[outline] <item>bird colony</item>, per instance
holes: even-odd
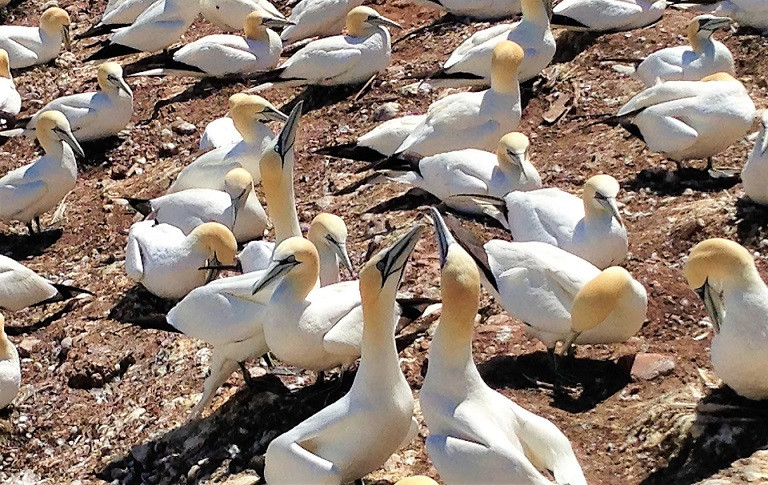
[[[301,0],[292,4],[262,0],[112,0],[90,13],[79,2],[22,0],[5,6],[0,40],[0,377],[0,480],[21,481],[26,470],[42,480],[101,479],[118,483],[195,483],[212,479],[208,456],[170,478],[146,456],[149,445],[183,430],[190,448],[207,422],[224,440],[248,429],[216,424],[249,399],[285,415],[268,433],[237,438],[255,451],[238,470],[269,484],[339,484],[383,479],[399,484],[567,484],[639,482],[653,470],[625,477],[607,464],[636,457],[617,447],[595,448],[601,439],[630,440],[629,418],[608,438],[598,432],[608,414],[632,415],[667,389],[700,383],[697,410],[725,409],[753,420],[768,392],[768,290],[760,270],[766,268],[759,236],[768,205],[768,130],[764,70],[741,58],[758,48],[767,54],[768,8],[765,1],[527,0],[420,0],[416,1]],[[59,447],[75,448],[84,435],[102,440],[85,455],[59,460],[57,468],[38,469],[29,452],[50,459]],[[592,397],[610,372],[621,374],[619,387]],[[613,83],[614,91],[596,100],[598,79]],[[83,78],[84,83],[64,83],[53,97],[44,84]],[[233,445],[211,454],[244,455],[248,452]],[[649,376],[641,363],[666,367]],[[200,132],[182,117],[209,124]],[[62,425],[65,437],[47,438]],[[588,407],[562,406],[570,399]]]

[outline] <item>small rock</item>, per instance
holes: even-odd
[[[631,375],[634,380],[652,380],[659,376],[669,374],[675,367],[675,362],[673,358],[667,355],[651,353],[639,353],[634,356],[631,367]]]
[[[32,337],[27,337],[20,342],[16,345],[20,358],[25,358],[30,357],[31,354],[36,351],[38,347],[41,342],[39,339]]]
[[[379,106],[374,110],[373,115],[374,121],[386,121],[392,119],[397,116],[400,110],[400,104],[396,102],[388,102]]]
[[[179,149],[177,145],[173,143],[163,143],[160,148],[159,153],[160,157],[167,157],[176,155],[179,153]]]
[[[148,459],[150,450],[150,446],[146,443],[141,445],[136,446],[131,450],[131,454],[136,461],[140,463],[146,463]]]
[[[179,119],[172,123],[171,128],[174,132],[180,135],[191,135],[197,132],[197,127],[193,124],[183,120]]]

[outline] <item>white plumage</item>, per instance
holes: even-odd
[[[21,97],[17,89],[10,70],[10,62],[6,50],[0,49],[0,117],[8,116],[15,117],[20,112],[22,102]]]
[[[70,297],[77,293],[85,291],[72,287],[54,284],[23,265],[10,258],[0,255],[0,309],[13,312],[19,311],[25,308],[47,302],[61,301]],[[62,290],[67,295],[61,294]]]
[[[207,151],[227,146],[232,146],[242,141],[242,136],[237,130],[231,117],[226,116],[212,120],[207,124],[201,137],[199,147],[199,151]]]
[[[251,13],[255,11],[260,11],[265,13],[272,17],[283,19],[284,17],[278,9],[271,3],[267,0],[200,0],[200,9],[204,18],[226,32],[237,31],[241,29],[243,20]]]
[[[10,405],[17,395],[21,384],[21,372],[18,352],[13,344],[8,338],[4,330],[5,318],[0,314],[0,410]]]
[[[747,196],[752,200],[760,204],[768,205],[768,185],[765,180],[768,180],[768,113],[764,113],[761,120],[761,129],[755,143],[755,146],[750,154],[748,159],[743,168],[742,173],[742,182]]]
[[[662,18],[667,2],[662,0],[564,0],[553,9],[552,24],[556,26],[574,30],[581,30],[599,32],[626,31],[636,29],[650,25],[658,21]]]
[[[696,11],[703,12],[730,17],[741,24],[752,27],[759,30],[768,31],[768,4],[762,0],[724,0],[712,2],[699,2],[696,0],[689,2],[676,4],[675,8],[692,9]],[[701,3],[704,5],[697,5]]]
[[[417,0],[417,3],[442,9],[449,13],[458,17],[464,17],[476,20],[487,21],[498,20],[508,18],[521,13],[521,0]]]
[[[364,0],[301,0],[292,10],[288,20],[296,24],[286,27],[281,33],[281,38],[287,44],[313,37],[323,37],[338,34],[345,25],[346,16],[349,11],[362,4]]]
[[[70,18],[66,11],[57,7],[51,7],[45,11],[41,17],[39,27],[0,25],[0,48],[6,50],[9,56],[11,69],[17,69],[46,63],[56,58],[61,50],[62,42],[69,45],[69,32]]]

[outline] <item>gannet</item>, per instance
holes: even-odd
[[[213,222],[207,222],[197,227],[187,235],[180,230],[168,224],[157,224],[151,220],[137,222],[131,226],[126,247],[125,265],[127,274],[131,279],[142,284],[149,291],[160,298],[175,299],[182,298],[193,289],[206,284],[210,278],[208,274],[200,269],[212,262],[219,262],[225,265],[234,265],[237,249],[237,243],[232,233],[223,225]]]
[[[13,344],[8,338],[4,328],[5,321],[4,317],[0,313],[0,409],[3,409],[12,403],[18,393],[21,383],[21,372],[18,352]]]
[[[703,300],[715,333],[711,343],[711,359],[715,371],[722,381],[740,395],[750,399],[762,400],[768,398],[768,377],[764,371],[768,362],[768,353],[764,352],[768,344],[768,290],[755,266],[751,253],[735,242],[723,239],[710,239],[696,245],[691,251],[685,266],[684,273],[689,285]]]
[[[380,124],[358,138],[355,142],[318,148],[315,153],[337,158],[348,158],[361,161],[376,162],[394,154],[410,133],[426,119],[426,115],[409,115],[389,120]]]
[[[441,87],[474,85],[487,86],[491,84],[492,56],[494,48],[502,41],[514,41],[524,50],[525,56],[518,69],[518,80],[523,82],[533,78],[549,65],[555,55],[556,45],[550,26],[549,20],[552,10],[552,0],[522,0],[523,17],[519,22],[495,26],[475,33],[455,49],[439,71],[429,76],[427,83]]]
[[[158,76],[171,75],[201,77],[217,77],[235,74],[250,74],[271,69],[278,64],[282,50],[282,42],[279,35],[270,28],[286,25],[286,20],[268,16],[260,11],[251,12],[245,19],[244,37],[228,34],[216,34],[203,37],[182,47],[173,54],[172,58],[143,66],[140,60],[133,68],[147,69],[130,76]]]
[[[509,18],[521,13],[521,0],[417,0],[416,3],[439,8],[457,17],[461,17],[481,21],[488,21],[499,20]]]
[[[472,355],[472,340],[480,293],[480,275],[474,260],[454,239],[437,211],[433,209],[440,257],[441,275],[442,314],[429,351],[429,366],[420,394],[421,409],[429,432],[426,442],[426,450],[441,478],[447,483],[503,483],[552,484],[541,472],[550,469],[556,482],[577,485],[587,483],[567,437],[550,421],[526,410],[485,384],[476,367]]]
[[[762,0],[686,0],[681,3],[674,3],[672,7],[683,9],[692,9],[696,11],[712,13],[718,15],[730,17],[739,23],[765,32],[768,31],[768,4]]]
[[[224,31],[227,32],[237,31],[241,29],[243,20],[249,14],[255,11],[260,11],[273,18],[284,19],[282,13],[271,3],[267,0],[200,0],[200,6],[203,17]]]
[[[68,300],[81,293],[93,294],[86,290],[67,285],[53,283],[39,275],[25,266],[8,257],[0,255],[0,309],[7,311],[16,312],[28,307]]]
[[[21,97],[16,88],[10,69],[9,58],[7,52],[0,48],[0,128],[4,128],[12,127],[15,123],[16,117],[21,109]]]
[[[471,254],[480,268],[483,286],[510,315],[525,323],[526,331],[543,342],[553,357],[557,342],[584,344],[604,344],[624,342],[638,332],[646,318],[647,296],[644,287],[621,268],[612,267],[602,271],[581,258],[549,244],[538,242],[511,242],[500,240],[492,240],[483,245],[468,232],[452,224],[457,241]],[[582,294],[583,299],[597,295],[594,313],[579,319],[574,326],[571,313],[576,297],[588,284],[590,289]],[[616,282],[620,282],[620,293],[616,291]]]
[[[74,39],[81,39],[93,37],[109,33],[118,28],[128,26],[136,20],[140,14],[157,0],[111,0],[108,4],[99,22],[83,32],[74,36]]]
[[[129,199],[130,203],[142,213],[158,223],[169,224],[178,228],[185,234],[189,234],[192,230],[206,222],[218,222],[231,230],[238,242],[246,242],[263,237],[268,223],[266,214],[253,189],[253,181],[249,172],[241,168],[235,168],[226,175],[224,183],[225,191],[206,189],[190,189],[165,195],[151,200],[137,199]]]
[[[482,206],[473,202],[467,197],[453,197],[472,194],[502,197],[510,192],[540,189],[542,185],[540,176],[526,156],[530,141],[523,133],[513,132],[503,136],[499,141],[495,153],[474,149],[458,150],[439,154],[428,157],[406,154],[391,157],[374,165],[375,169],[384,173],[393,180],[410,184],[420,188],[432,194],[449,206],[459,211],[472,214],[481,214],[485,211]]]
[[[47,104],[28,120],[20,120],[16,128],[5,133],[13,135],[23,134],[31,138],[42,114],[48,111],[55,110],[65,114],[75,137],[80,142],[86,142],[115,136],[127,126],[133,114],[133,92],[123,78],[123,69],[119,64],[112,62],[105,62],[98,67],[97,76],[100,91],[81,93],[60,97]]]
[[[665,48],[655,52],[641,61],[632,74],[639,79],[648,87],[655,85],[658,81],[681,80],[699,80],[707,76],[720,72],[735,73],[734,61],[731,53],[725,45],[712,39],[713,32],[719,28],[726,28],[731,24],[731,19],[724,17],[717,17],[710,15],[701,15],[691,20],[687,28],[687,33],[690,46],[680,46]]]
[[[340,35],[319,39],[309,43],[294,54],[278,68],[260,75],[255,78],[260,84],[252,90],[259,91],[278,85],[285,86],[320,85],[325,86],[364,83],[372,76],[384,70],[389,66],[391,57],[391,39],[387,26],[400,28],[399,24],[382,16],[370,7],[359,6],[353,9],[347,14],[346,21],[347,35]]]
[[[345,25],[345,21],[349,11],[361,5],[364,0],[301,0],[294,6],[288,19],[295,24],[287,27],[281,33],[282,40],[287,44],[293,43],[307,38],[332,36],[340,32]]]
[[[709,158],[723,151],[746,135],[753,125],[756,113],[755,106],[743,84],[727,73],[718,73],[706,77],[699,81],[670,81],[653,86],[636,95],[618,111],[617,116],[601,122],[613,125],[620,125],[643,141],[652,152],[659,152],[676,162],[689,159]]]
[[[237,130],[229,113],[239,101],[247,99],[248,94],[243,93],[234,93],[228,100],[229,110],[225,116],[216,119],[207,124],[201,137],[198,150],[203,151],[234,145],[242,141],[242,136]]]
[[[130,26],[118,28],[99,50],[89,56],[85,61],[113,58],[141,52],[151,52],[164,49],[179,41],[182,35],[186,32],[197,17],[200,11],[199,1],[185,0],[158,0],[140,14]]]
[[[287,116],[274,107],[270,102],[259,96],[251,95],[236,100],[230,112],[234,124],[244,140],[235,145],[222,147],[203,154],[182,170],[168,190],[168,193],[194,188],[208,188],[218,190],[224,190],[224,179],[227,173],[234,168],[243,168],[249,171],[255,183],[259,183],[261,179],[259,164],[262,154],[274,144],[274,133],[263,122],[273,120],[286,120]],[[298,120],[294,120],[294,129]],[[287,145],[280,145],[287,149]],[[287,133],[284,127],[283,133]]]
[[[518,127],[521,116],[521,103],[518,79],[518,70],[524,57],[524,50],[517,44],[510,41],[503,41],[494,46],[491,67],[491,89],[478,92],[462,92],[447,96],[431,104],[428,109],[427,116],[408,136],[395,153],[413,152],[424,156],[470,148],[491,151],[496,147],[500,138]]]
[[[602,32],[626,31],[641,28],[657,22],[662,18],[667,2],[662,0],[564,0],[554,7],[551,21],[551,25],[572,30]]]
[[[44,64],[56,58],[60,51],[63,42],[68,50],[70,45],[69,34],[70,17],[66,11],[57,7],[50,7],[41,16],[39,27],[17,26],[0,26],[0,48],[6,50],[9,56],[11,69],[18,69],[40,64]]]
[[[264,476],[269,484],[296,483],[311,484],[346,483],[359,479],[383,465],[408,437],[413,418],[414,404],[412,392],[401,371],[394,336],[396,316],[395,296],[408,259],[424,227],[417,226],[391,246],[373,257],[360,272],[359,294],[363,307],[362,345],[360,365],[351,389],[345,396],[272,441],[266,451]],[[283,294],[294,293],[302,299],[304,291],[293,285],[317,272],[313,245],[302,239],[292,239],[284,242],[275,252],[278,273],[287,273],[273,295],[273,302]],[[343,319],[324,335],[318,334],[329,351],[346,347],[345,335],[337,333],[345,323]],[[318,318],[335,318],[328,314]],[[270,343],[269,330],[265,333]]]
[[[755,144],[755,146],[743,168],[741,177],[745,192],[750,199],[759,204],[768,205],[768,188],[765,183],[768,178],[768,112],[763,114],[761,121],[761,129]]]
[[[76,155],[84,157],[82,149],[75,138],[66,117],[59,111],[48,111],[40,116],[37,122],[36,131],[37,139],[46,154],[33,163],[12,170],[0,178],[0,220],[7,222],[17,220],[26,223],[32,235],[33,232],[32,221],[36,221],[39,232],[41,229],[39,216],[57,206],[61,201],[75,186],[77,175]]]
[[[511,233],[515,241],[523,242],[532,241],[544,242],[559,247],[588,261],[601,269],[623,262],[628,250],[628,238],[616,199],[620,188],[618,182],[610,175],[595,175],[586,182],[581,198],[556,188],[548,188],[524,192],[512,192],[506,195],[492,207],[486,206],[486,213],[500,221]]]

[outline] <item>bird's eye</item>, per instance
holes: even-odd
[[[281,259],[281,264],[293,264],[297,262],[297,261],[294,255],[289,255],[289,256],[282,260]]]
[[[606,196],[599,192],[596,192],[595,194],[595,198],[601,200],[606,200],[607,198]]]
[[[376,263],[376,267],[380,272],[384,273],[384,272],[386,268],[386,263],[384,259],[382,259]]]

